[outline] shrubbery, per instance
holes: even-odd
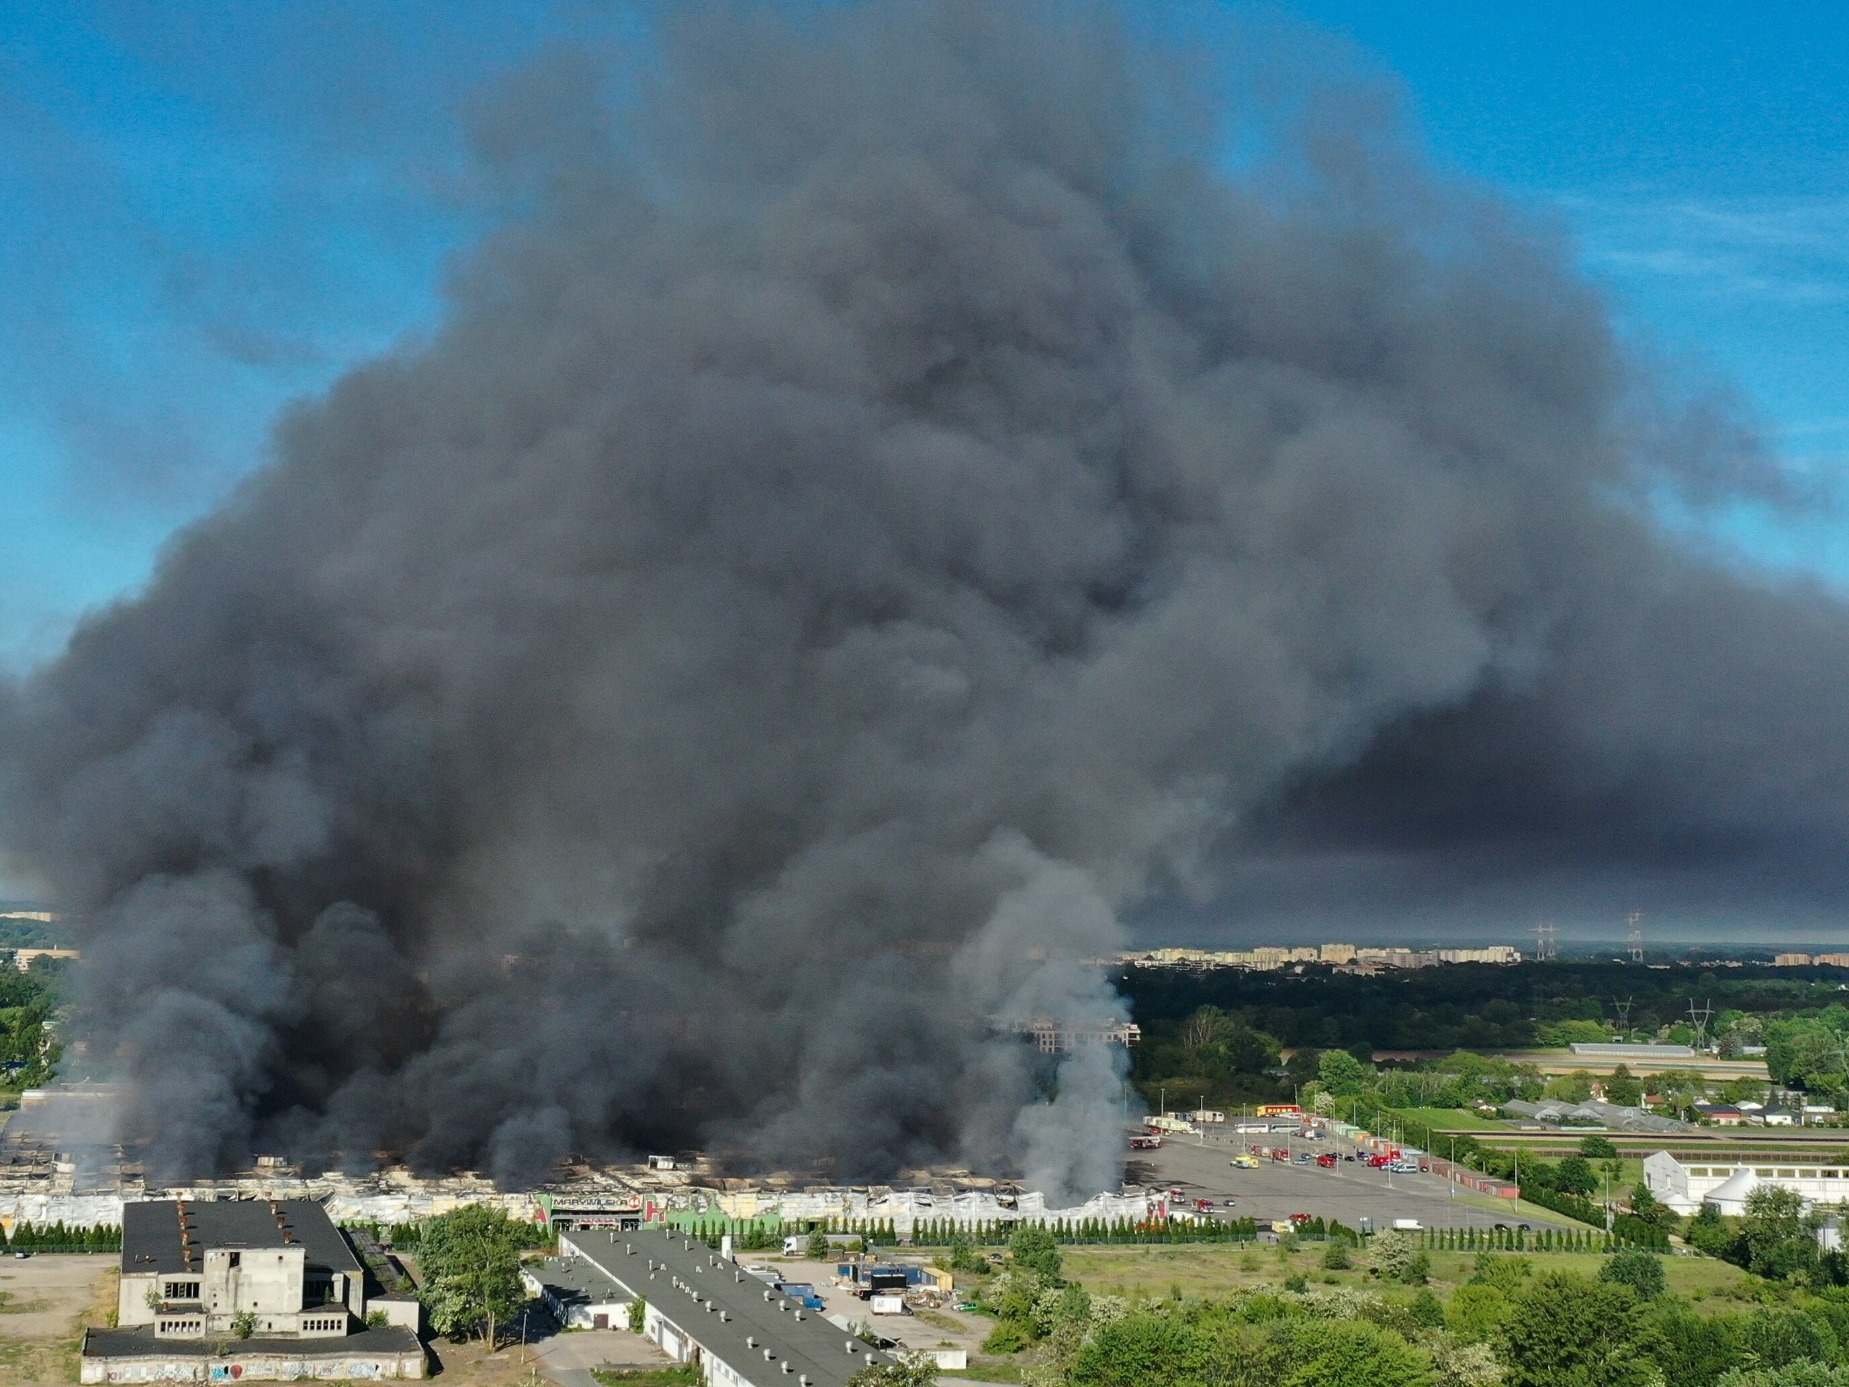
[[[1599,1273],[1599,1280],[1628,1286],[1642,1299],[1652,1299],[1663,1294],[1666,1288],[1666,1276],[1660,1257],[1646,1250],[1632,1248],[1618,1250],[1607,1258]]]

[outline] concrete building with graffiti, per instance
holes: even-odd
[[[116,1328],[87,1331],[81,1357],[82,1382],[286,1380],[304,1378],[366,1380],[423,1378],[426,1357],[418,1337],[419,1307],[411,1297],[377,1294],[377,1280],[321,1206],[311,1201],[170,1201],[131,1202],[125,1206]]]

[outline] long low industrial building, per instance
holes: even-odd
[[[696,1241],[667,1228],[636,1231],[575,1231],[560,1234],[560,1260],[569,1267],[572,1288],[603,1315],[625,1314],[637,1299],[644,1304],[642,1331],[677,1362],[697,1365],[705,1382],[723,1387],[845,1387],[851,1376],[869,1364],[891,1361],[858,1338]]]
[[[1747,1197],[1760,1185],[1774,1185],[1794,1191],[1809,1205],[1837,1206],[1849,1200],[1849,1165],[1820,1163],[1759,1163],[1723,1162],[1685,1164],[1664,1150],[1647,1157],[1643,1164],[1645,1186],[1654,1198],[1680,1214],[1694,1214],[1705,1204],[1713,1205],[1723,1215],[1743,1214]]]

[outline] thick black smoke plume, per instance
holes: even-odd
[[[1638,517],[1648,489],[1725,485],[1726,451],[1656,448],[1599,306],[1546,244],[1474,200],[1435,188],[1358,114],[1320,113],[1237,180],[1205,154],[1216,113],[1096,8],[1038,0],[881,2],[798,12],[680,6],[630,123],[604,117],[590,60],[560,60],[528,75],[481,124],[484,156],[531,193],[527,213],[472,261],[437,339],[357,371],[281,425],[277,462],[174,544],[146,595],[94,617],[5,707],[5,830],[11,851],[92,920],[83,997],[91,1059],[126,1072],[162,1168],[194,1171],[275,1147],[360,1165],[386,1152],[525,1179],[557,1157],[695,1140],[755,1161],[829,1162],[845,1178],[941,1156],[1015,1165],[1040,1188],[1089,1193],[1117,1177],[1117,1080],[1105,1050],[1081,1051],[1046,1088],[1020,1043],[985,1034],[991,1017],[1100,1021],[1121,1006],[1084,960],[1118,945],[1123,910],[1211,886],[1253,814],[1357,764],[1295,831],[1337,836],[1391,805],[1390,829],[1445,836],[1487,803],[1509,821],[1711,786],[1703,823],[1746,835],[1816,813],[1834,842],[1843,816],[1845,613],[1821,596],[1768,592],[1679,553]]]

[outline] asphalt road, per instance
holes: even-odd
[[[1262,1159],[1258,1169],[1234,1168],[1229,1160],[1254,1144],[1281,1145],[1283,1135],[1228,1134],[1166,1139],[1158,1152],[1135,1151],[1127,1178],[1149,1186],[1178,1188],[1189,1198],[1210,1198],[1220,1219],[1254,1217],[1263,1225],[1299,1212],[1334,1220],[1356,1229],[1362,1216],[1372,1218],[1376,1232],[1389,1229],[1394,1219],[1417,1219],[1425,1228],[1490,1227],[1497,1223],[1563,1227],[1568,1225],[1483,1205],[1488,1198],[1461,1189],[1428,1174],[1392,1174],[1344,1160],[1334,1170]],[[1291,1138],[1292,1152],[1353,1154],[1354,1145],[1332,1137],[1319,1142]],[[1230,1209],[1223,1202],[1229,1195],[1237,1201]]]

